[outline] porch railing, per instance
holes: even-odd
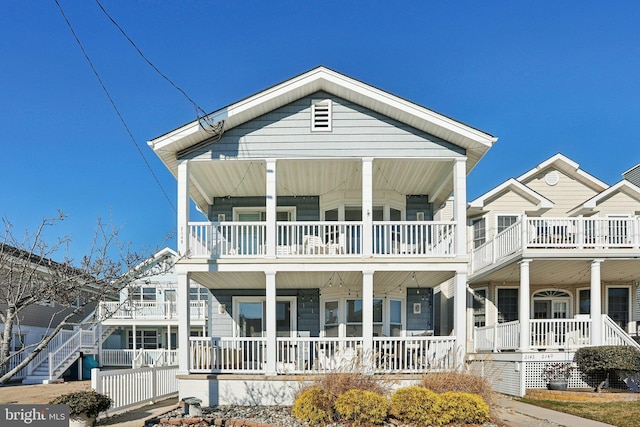
[[[576,249],[598,251],[620,249],[640,249],[640,216],[617,218],[608,217],[604,218],[563,217],[524,217],[520,220],[496,235],[494,239],[488,241],[473,250],[472,255],[472,272],[478,271],[498,261],[519,250],[528,249],[554,248],[559,249]]]
[[[588,319],[530,319],[529,342],[529,348],[544,350],[569,350],[591,345],[592,337],[592,321]],[[521,327],[519,320],[495,325],[474,328],[474,343],[476,351],[494,351],[515,350],[520,348]],[[607,315],[603,313],[602,320],[603,345],[629,345],[640,349],[640,345]]]
[[[103,320],[115,319],[113,320],[123,319],[132,320],[136,319],[141,320],[146,319],[151,320],[158,319],[163,320],[178,319],[176,302],[153,302],[100,302],[98,313],[100,319]],[[190,301],[190,316],[192,320],[201,320],[206,319],[207,311],[207,301]]]
[[[277,222],[277,231],[275,253],[277,257],[299,257],[349,255],[363,255],[363,222],[307,221]],[[401,222],[374,222],[372,230],[372,245],[371,252],[375,255],[455,256],[455,223],[430,221],[412,222]],[[266,226],[264,222],[193,222],[188,224],[190,229],[189,238],[190,256],[194,258],[208,258],[250,256],[262,256],[266,254]]]
[[[589,345],[591,341],[591,320],[573,319],[532,319],[530,322],[530,348],[535,349],[569,349]]]
[[[370,353],[363,352],[363,338],[301,337],[277,337],[276,370],[278,374],[305,374],[339,372],[397,373],[419,372],[452,369],[455,365],[455,337],[415,336],[417,337],[373,337],[374,346]],[[265,373],[267,359],[271,355],[266,353],[266,340],[262,338],[206,338],[192,337],[190,341],[191,349],[191,372],[235,373]]]

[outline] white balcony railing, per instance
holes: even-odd
[[[592,321],[588,319],[530,319],[530,331],[525,335],[529,341],[529,348],[541,350],[564,350],[575,349],[590,345],[592,340]],[[476,351],[496,351],[515,350],[520,347],[521,326],[518,320],[474,329],[474,342]],[[610,345],[631,345],[640,349],[640,345],[604,313],[602,317],[603,344]]]
[[[341,372],[402,373],[411,373],[450,369],[455,366],[455,337],[414,336],[416,337],[373,337],[373,350],[369,353],[363,352],[363,338],[299,337],[278,337],[276,343],[277,349],[275,353],[277,374],[299,374]],[[191,372],[224,373],[264,373],[267,360],[272,355],[266,353],[266,338],[208,338],[190,337],[191,363],[190,368]]]
[[[640,248],[640,216],[595,218],[573,217],[556,218],[546,217],[525,217],[496,235],[494,239],[488,241],[473,250],[472,255],[472,271],[474,272],[503,259],[519,250],[530,249],[577,249],[591,251],[601,251]]]
[[[298,222],[278,222],[274,253],[279,257],[294,257],[352,255],[362,255],[364,251],[363,244],[365,231],[362,222],[300,221]],[[425,221],[421,222],[374,222],[372,230],[372,243],[371,254],[376,255],[450,256],[455,254],[455,222],[444,222]],[[198,258],[213,258],[231,256],[262,256],[267,253],[266,242],[266,223],[224,222],[214,223],[204,222],[190,223],[189,245],[191,257]]]
[[[100,302],[98,313],[101,320],[178,320],[177,307],[175,302],[163,302],[152,301],[148,302]],[[190,301],[190,318],[193,320],[205,320],[207,315],[208,305],[206,301]]]

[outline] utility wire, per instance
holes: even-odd
[[[106,10],[100,2],[99,0],[95,0],[97,4],[102,11],[113,24],[147,63],[150,66],[163,78],[178,91],[183,94],[188,101],[193,105],[196,111],[196,115],[200,118],[200,114],[207,115],[204,111],[183,89],[178,86],[168,77],[157,68],[144,54],[136,44],[127,34],[124,30]]]
[[[71,24],[58,0],[54,0],[61,13],[73,36],[90,66],[99,83],[106,95],[120,120],[129,136],[133,144],[142,158],[151,174],[158,185],[174,212],[177,212],[176,208],[159,180],[138,144],[137,144],[133,135],[127,124],[110,94],[91,60]]]

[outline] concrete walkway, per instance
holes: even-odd
[[[583,427],[610,427],[612,425],[596,421],[586,419],[572,415],[544,408],[524,403],[505,395],[497,395],[495,412],[500,419],[509,427],[540,427],[561,426],[572,427],[576,426]]]
[[[151,405],[145,405],[135,408],[130,408],[125,412],[118,413],[102,418],[98,420],[97,426],[138,427],[144,426],[146,420],[152,418],[157,417],[173,410],[178,406],[179,401],[177,397],[165,400],[164,400]]]

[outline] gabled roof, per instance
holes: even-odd
[[[622,180],[586,201],[586,202],[578,206],[568,213],[571,215],[578,215],[590,213],[600,204],[616,194],[623,192],[629,194],[639,200],[640,200],[640,187],[627,180]]]
[[[484,194],[469,203],[469,209],[475,211],[482,211],[487,204],[501,195],[509,191],[511,191],[518,194],[532,203],[535,204],[537,209],[549,209],[553,207],[553,202],[520,182],[513,178],[510,179]]]
[[[592,175],[580,169],[577,163],[560,153],[558,153],[527,172],[518,177],[517,180],[525,184],[539,174],[548,169],[553,168],[563,172],[564,173],[582,183],[595,191],[600,192],[608,188],[609,186]]]
[[[321,91],[337,96],[447,141],[464,148],[467,152],[467,172],[471,170],[497,140],[493,136],[436,112],[397,96],[322,66],[313,69],[211,113],[207,117],[207,123],[223,123],[225,131],[233,128],[303,97]],[[211,139],[212,135],[201,128],[198,119],[147,142],[170,170],[177,178],[177,154]]]

